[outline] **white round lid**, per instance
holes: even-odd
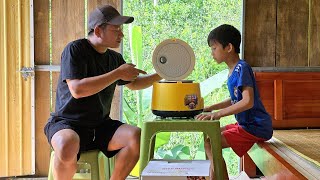
[[[155,49],[153,53],[152,62],[155,70],[163,79],[168,80],[177,81],[182,80],[192,73],[195,65],[195,56],[193,51],[191,47],[185,42],[179,39],[167,39],[160,43]]]

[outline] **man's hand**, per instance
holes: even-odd
[[[127,64],[124,64],[117,68],[118,73],[119,71],[119,76],[120,76],[119,78],[125,81],[134,81],[140,73],[143,74],[148,74],[145,71],[135,68],[135,65],[130,63],[125,63]]]
[[[213,112],[215,113],[206,113],[200,114],[196,116],[195,115],[195,119],[202,121],[205,120],[219,120],[220,118],[220,117],[217,112]]]

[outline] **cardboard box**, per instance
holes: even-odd
[[[209,180],[209,175],[210,161],[208,160],[151,160],[141,174],[141,179],[144,180]]]

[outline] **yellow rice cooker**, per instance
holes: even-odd
[[[155,70],[164,80],[153,83],[152,102],[151,109],[154,114],[163,118],[170,117],[184,117],[189,118],[201,113],[203,110],[204,104],[203,99],[201,96],[200,87],[199,83],[196,83],[191,80],[183,80],[191,73],[194,68],[195,62],[195,56],[191,47],[185,42],[179,39],[167,39],[160,43],[155,49],[153,53],[152,62]]]

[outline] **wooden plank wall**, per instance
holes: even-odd
[[[119,12],[121,7],[120,0],[88,0],[86,5],[84,0],[50,0],[34,0],[35,44],[35,65],[60,65],[60,57],[63,49],[70,41],[86,37],[86,32],[85,15],[98,6],[104,4],[111,4],[118,8]],[[38,71],[35,78],[36,80],[36,111],[36,175],[41,176],[46,176],[48,172],[49,164],[50,147],[44,134],[43,129],[49,117],[50,112],[54,111],[55,107],[55,95],[59,72],[42,71]],[[119,97],[117,97],[117,102],[112,107],[113,118],[119,118],[118,112],[119,106]],[[119,96],[119,92],[114,93]],[[51,25],[49,20],[51,17]],[[85,12],[87,6],[87,12]]]
[[[36,146],[35,150],[36,158],[36,174],[42,176],[46,175],[48,171],[48,164],[49,158],[50,148],[43,131],[44,127],[49,115],[50,111],[50,72],[35,72],[35,92],[36,96],[35,101],[35,131],[35,140]],[[49,22],[48,24],[49,16],[49,1],[40,1],[34,1],[34,34],[35,39],[34,45],[35,49],[34,51],[35,65],[50,65],[49,42]]]
[[[248,63],[252,66],[262,66],[273,67],[275,66],[276,36],[276,0],[265,1],[261,0],[245,0],[245,14],[244,42],[244,57]]]
[[[308,66],[308,30],[309,8],[308,1],[304,0],[298,0],[294,2],[286,0],[279,0],[277,7],[277,31],[276,54],[276,66],[282,67],[303,66],[305,67]]]
[[[312,0],[310,4],[309,3],[310,11],[310,28],[311,26],[309,33],[310,33],[309,52],[310,66],[320,66],[320,1],[318,0]]]
[[[305,67],[320,66],[320,61],[320,2],[317,0],[295,0],[294,2],[289,0],[244,0],[245,2],[244,54],[244,58],[254,67]]]
[[[31,89],[32,85],[32,78],[28,77],[25,81],[20,72],[22,67],[29,67],[33,64],[31,63],[30,44],[31,40],[30,33],[30,11],[29,0],[22,1],[16,0],[2,0],[0,4],[0,177],[14,176],[18,174],[23,175],[28,175],[34,173],[33,162],[33,130],[32,107],[31,105],[32,99]]]

